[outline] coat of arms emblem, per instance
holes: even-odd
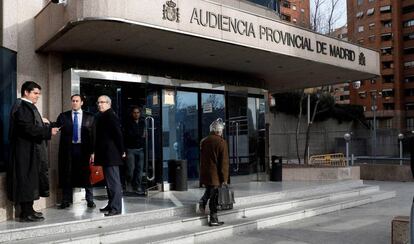
[[[364,53],[361,52],[359,56],[359,65],[364,66],[366,65],[366,59]]]
[[[176,3],[175,3],[171,0],[167,1],[166,2],[163,6],[163,19],[167,19],[170,21],[180,22],[179,21],[179,16],[180,18],[179,9]]]

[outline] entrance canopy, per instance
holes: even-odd
[[[325,36],[266,17],[209,1],[199,0],[143,0],[139,1],[133,0],[118,1],[114,0],[73,0],[64,5],[49,4],[35,17],[36,35],[36,49],[40,52],[91,52],[150,59],[232,71],[248,73],[265,80],[266,88],[271,92],[372,78],[380,74],[378,52]]]

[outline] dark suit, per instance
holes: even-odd
[[[82,110],[80,125],[80,141],[76,142],[73,141],[73,117],[72,110],[60,114],[57,119],[56,126],[61,128],[60,131],[61,131],[59,147],[59,185],[63,190],[63,198],[62,202],[72,202],[73,193],[72,192],[73,187],[84,187],[86,191],[86,200],[89,202],[93,201],[93,195],[91,185],[89,179],[90,172],[89,165],[90,156],[93,152],[93,134],[92,136],[94,121],[94,116],[90,113]]]
[[[120,123],[118,117],[112,109],[108,109],[106,112],[98,113],[96,120],[95,141],[94,153],[95,151],[95,165],[99,165],[103,166],[108,197],[108,205],[111,210],[120,213],[122,210],[122,188],[119,171],[119,166],[123,164],[122,156],[125,152],[122,133]]]
[[[12,109],[10,117],[10,127],[9,131],[10,149],[10,160],[7,169],[7,191],[9,200],[22,205],[22,209],[21,218],[32,214],[33,208],[32,209],[33,201],[39,199],[48,189],[48,185],[47,172],[41,172],[47,166],[46,143],[51,137],[51,129],[49,125],[43,123],[42,119],[35,105],[23,100],[18,99]],[[42,175],[46,177],[42,181]]]

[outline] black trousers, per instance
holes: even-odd
[[[206,186],[206,188],[204,194],[200,200],[204,206],[206,205],[208,200],[210,200],[209,202],[210,216],[217,217],[218,196],[218,187],[216,186]]]
[[[111,209],[117,212],[122,212],[122,186],[120,176],[119,166],[103,166],[104,173],[107,192],[108,198],[108,205]]]
[[[21,209],[20,218],[23,218],[34,213],[34,211],[33,207],[34,201],[30,201],[26,202],[21,202],[20,205]]]

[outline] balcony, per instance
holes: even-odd
[[[394,117],[395,113],[394,110],[380,110],[376,111],[376,117]],[[373,118],[373,111],[365,111],[364,113],[366,118]],[[377,106],[379,104],[378,100],[377,102]]]
[[[393,75],[394,73],[394,68],[384,68],[381,70],[381,74],[384,75]]]
[[[382,54],[380,57],[380,61],[382,62],[387,61],[393,61],[393,55],[389,54]]]

